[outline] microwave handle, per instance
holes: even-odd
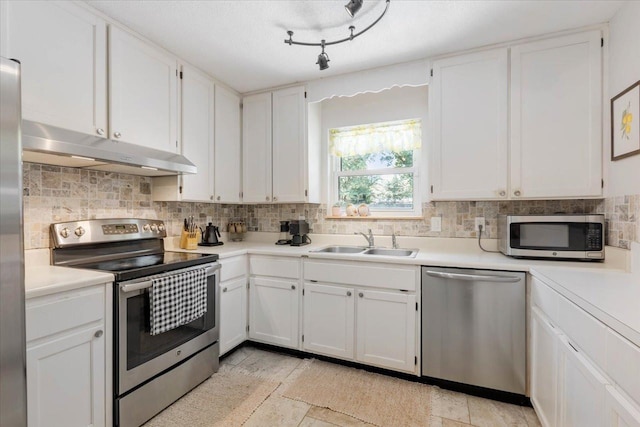
[[[146,281],[124,284],[120,286],[121,290],[126,293],[144,289],[150,288],[153,284],[152,280],[146,280]],[[218,264],[217,265],[209,267],[205,270],[206,277],[213,275],[217,270],[222,267]]]

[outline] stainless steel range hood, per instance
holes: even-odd
[[[161,176],[183,174],[192,174],[197,172],[196,166],[182,155],[128,143],[106,139],[35,122],[23,120],[22,129],[23,161],[32,162],[132,174],[147,176]]]

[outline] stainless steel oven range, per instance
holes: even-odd
[[[113,300],[114,338],[113,371],[114,425],[120,427],[138,427],[218,370],[219,351],[219,319],[218,256],[177,252],[165,252],[163,242],[166,232],[164,222],[157,220],[131,219],[102,219],[51,224],[52,248],[52,264],[56,265],[111,272],[115,277]],[[159,334],[151,335],[151,314],[149,294],[153,279],[180,274],[194,269],[204,269],[206,276],[206,310],[204,315],[191,322]]]

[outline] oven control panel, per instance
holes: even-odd
[[[51,224],[51,237],[53,246],[57,248],[74,245],[133,240],[148,239],[152,238],[159,239],[166,237],[166,228],[164,222],[160,220],[128,218],[126,219],[100,219],[81,221],[75,221],[53,224]]]

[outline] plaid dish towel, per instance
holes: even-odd
[[[207,308],[207,282],[205,268],[185,271],[180,273],[166,276],[152,277],[152,286],[149,294],[150,300],[150,321],[151,335],[157,335],[190,322],[204,315]]]

